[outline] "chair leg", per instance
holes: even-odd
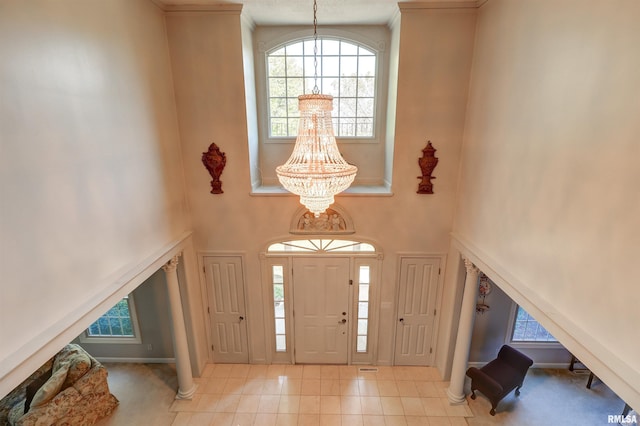
[[[495,416],[496,411],[495,410],[493,407],[490,411],[490,415],[493,416]]]
[[[515,395],[518,396],[520,395],[520,390],[521,386],[518,386],[515,391]]]
[[[475,390],[472,389],[471,394],[470,396],[472,400],[475,400],[476,399]]]
[[[592,384],[594,377],[593,371],[592,373],[591,371],[586,387],[587,389],[591,389]]]

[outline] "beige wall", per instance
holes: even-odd
[[[0,254],[2,276],[0,310],[0,396],[6,393],[94,319],[83,315],[118,292],[128,271],[145,266],[156,253],[180,238],[190,228],[184,195],[180,148],[163,13],[147,0],[113,0],[101,2],[32,0],[27,2],[1,1],[0,10]],[[76,334],[60,337],[72,327]]]
[[[640,119],[640,3],[634,0],[606,1],[560,1],[553,0],[507,1],[491,0],[480,9],[466,127],[455,230],[460,248],[487,269],[491,277],[517,302],[521,304],[623,398],[636,407],[640,406],[640,343],[637,327],[640,322],[640,295],[635,265],[640,245],[640,166]]]
[[[403,12],[400,36],[398,97],[392,196],[338,196],[337,200],[353,218],[356,230],[354,238],[374,241],[383,251],[379,349],[379,363],[390,363],[392,358],[398,256],[400,252],[444,254],[448,251],[457,183],[458,166],[474,35],[475,11],[450,12],[418,9]],[[267,356],[265,348],[259,253],[273,240],[291,238],[288,233],[290,222],[299,205],[294,196],[252,196],[249,174],[240,13],[227,11],[212,12],[171,12],[167,14],[167,27],[175,84],[189,202],[191,207],[196,249],[201,252],[227,252],[242,253],[245,260],[252,362],[264,362]],[[435,195],[416,195],[419,171],[417,162],[428,139],[432,140],[441,159],[436,171]],[[227,165],[222,175],[224,194],[210,195],[209,176],[201,162],[201,154],[214,141],[227,154]]]

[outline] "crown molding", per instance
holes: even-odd
[[[205,4],[182,4],[178,5],[174,4],[167,4],[160,0],[150,0],[167,13],[176,12],[210,12],[226,14],[240,14],[243,8],[243,4],[227,3]]]
[[[429,9],[477,9],[488,0],[461,0],[459,1],[434,1],[412,2],[399,2],[398,6],[401,12]]]

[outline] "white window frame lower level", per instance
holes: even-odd
[[[559,341],[527,341],[513,340],[513,336],[517,313],[519,305],[513,301],[511,308],[507,330],[507,334],[505,338],[506,343],[515,348],[534,348],[543,349],[547,348],[552,349],[562,348],[563,347]]]
[[[87,329],[78,337],[81,343],[115,344],[141,344],[142,340],[135,304],[133,293],[131,293],[123,299],[127,300],[131,322],[134,334],[133,336],[110,336],[106,335],[98,336],[89,334],[89,329]]]

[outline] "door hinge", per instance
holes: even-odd
[[[204,265],[203,267],[202,270],[203,268],[203,273],[206,273],[206,269]]]
[[[211,345],[211,350],[214,351],[215,351],[214,345]]]
[[[210,307],[207,307],[207,311],[209,315],[210,313]]]
[[[441,268],[438,269],[438,273],[440,276],[441,272]]]
[[[353,281],[351,278],[349,281],[349,285],[353,285]]]
[[[434,316],[436,316],[436,314],[437,310],[435,308],[434,310]]]
[[[431,355],[433,351],[431,347],[430,346],[430,350],[429,352]]]

